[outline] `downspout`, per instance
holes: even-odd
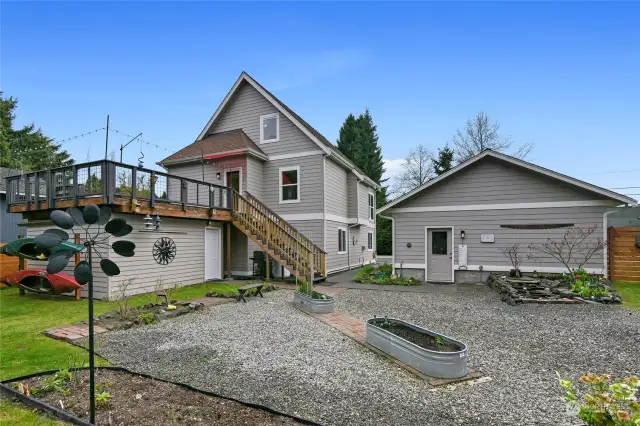
[[[603,215],[603,241],[606,241],[605,249],[603,249],[604,271],[603,275],[607,278],[609,278],[608,261],[609,243],[608,239],[607,216],[612,213],[620,211],[620,208],[616,208],[618,209],[606,211]]]

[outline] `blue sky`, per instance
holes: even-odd
[[[640,138],[637,125],[640,120],[640,3],[370,3],[50,2],[3,2],[1,13],[1,86],[5,94],[19,97],[18,124],[36,122],[47,135],[60,140],[104,126],[106,115],[110,113],[112,128],[134,135],[142,131],[143,139],[168,149],[178,149],[193,141],[242,70],[246,70],[333,142],[346,115],[369,107],[377,125],[384,154],[393,167],[414,146],[421,143],[433,151],[447,143],[469,117],[482,110],[501,123],[503,133],[517,142],[534,142],[535,148],[527,160],[609,188],[640,185]],[[64,143],[78,162],[104,156],[104,132]],[[170,153],[144,144],[146,165],[150,165]],[[139,155],[140,143],[125,149],[125,162],[135,162]],[[114,132],[109,136],[112,148],[128,139]],[[640,194],[640,188],[620,191]]]

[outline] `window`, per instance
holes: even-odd
[[[368,197],[368,202],[369,216],[369,220],[374,220],[375,210],[375,199],[373,194],[369,192]]]
[[[372,232],[368,232],[367,249],[370,251],[374,250],[373,249],[373,234]]]
[[[279,168],[280,199],[280,203],[291,203],[300,201],[300,196],[299,187],[300,183],[299,176],[299,167]]]
[[[347,249],[346,233],[346,229],[343,229],[339,228],[338,231],[338,253],[346,253]]]
[[[278,142],[279,138],[279,113],[265,115],[260,117],[260,143]]]
[[[432,231],[432,254],[437,255],[446,255],[448,252],[447,231]]]

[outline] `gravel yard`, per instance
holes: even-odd
[[[100,337],[100,352],[113,362],[135,370],[178,381],[329,425],[453,425],[578,425],[560,400],[555,369],[574,378],[589,371],[620,375],[640,372],[640,314],[617,306],[525,305],[510,307],[500,301],[498,295],[483,287],[468,286],[452,294],[413,293],[361,290],[347,290],[337,296],[337,310],[363,319],[375,314],[401,318],[464,341],[470,348],[470,365],[491,377],[491,381],[453,388],[433,388],[387,360],[374,354],[329,326],[300,312],[289,303],[293,292],[284,290],[265,294],[265,299],[252,299],[246,304],[234,303],[212,307],[202,312],[147,327],[106,334]]]

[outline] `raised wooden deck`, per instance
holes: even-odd
[[[96,162],[86,163],[43,171],[28,173],[7,178],[7,193],[8,211],[14,213],[32,212],[33,218],[48,216],[48,211],[92,204],[108,204],[117,212],[141,214],[159,214],[163,216],[222,221],[232,221],[233,190],[226,187],[106,160]]]

